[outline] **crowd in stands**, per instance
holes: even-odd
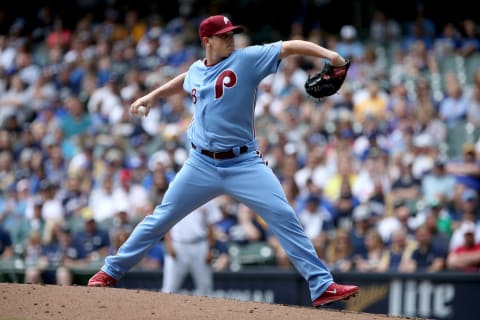
[[[432,19],[422,16],[408,22],[394,20],[379,9],[372,18],[366,37],[361,37],[355,25],[344,25],[337,33],[327,34],[318,28],[307,29],[300,22],[292,23],[291,39],[307,39],[335,50],[353,62],[345,84],[338,94],[317,102],[305,95],[303,85],[309,74],[321,68],[324,61],[291,56],[281,63],[279,73],[264,79],[258,89],[255,121],[260,148],[268,165],[280,179],[289,200],[321,258],[334,272],[397,272],[480,271],[480,48],[479,23],[470,19],[439,26]],[[147,117],[131,117],[127,108],[137,98],[183,71],[201,55],[197,33],[197,19],[176,18],[166,22],[156,13],[143,17],[134,8],[124,12],[108,9],[102,19],[96,20],[88,14],[79,18],[74,28],[65,27],[61,17],[44,13],[33,31],[25,35],[21,21],[13,23],[6,34],[0,34],[0,262],[12,261],[15,268],[25,268],[25,281],[72,284],[72,268],[99,268],[105,256],[116,251],[138,222],[153,211],[189,152],[186,130],[192,118],[191,99],[188,93],[160,101]],[[266,243],[273,249],[276,266],[288,268],[292,267],[277,241],[259,215],[226,195],[214,200],[223,217],[216,223],[217,244],[215,270],[230,270],[228,244]],[[161,270],[163,261],[162,241],[158,243],[135,268]],[[236,36],[236,46],[242,47],[252,43],[247,32]]]

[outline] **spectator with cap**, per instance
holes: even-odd
[[[349,231],[349,235],[352,248],[352,254],[357,255],[365,255],[367,251],[365,244],[365,238],[368,231],[373,225],[373,220],[372,213],[368,204],[364,203],[359,205],[354,209],[353,214],[353,225]]]
[[[84,223],[84,229],[78,231],[73,234],[73,240],[76,244],[80,245],[85,253],[85,257],[90,264],[103,263],[103,260],[109,253],[111,243],[110,236],[107,230],[100,228],[94,218],[85,218]]]
[[[463,234],[461,228],[463,224],[473,222],[477,227],[476,236],[476,240],[480,242],[480,226],[478,214],[478,193],[471,189],[467,189],[462,192],[461,201],[461,207],[458,209],[460,210],[457,214],[461,220],[455,225],[458,225],[453,232],[450,239],[450,245],[449,243],[450,250],[453,250],[460,246],[463,242]]]
[[[335,50],[339,52],[339,54],[355,62],[361,62],[364,57],[365,47],[358,37],[357,30],[355,26],[351,25],[343,25],[340,30],[340,34],[341,38],[336,47]]]
[[[450,252],[447,258],[447,265],[449,269],[453,270],[469,272],[476,272],[480,271],[480,243],[476,239],[477,228],[473,222],[468,221],[462,224],[460,228],[461,233],[463,233],[464,243]]]
[[[444,203],[448,203],[452,200],[453,196],[454,187],[456,183],[456,180],[454,176],[446,170],[446,160],[441,157],[437,157],[432,168],[432,170],[425,175],[422,180],[422,193],[423,197],[426,202],[430,202],[434,200],[438,200]]]

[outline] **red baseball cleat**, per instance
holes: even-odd
[[[100,270],[94,275],[89,279],[88,284],[89,287],[105,287],[114,286],[117,282],[118,281],[106,273],[104,271]]]
[[[353,297],[357,295],[360,289],[358,286],[350,285],[343,285],[332,283],[322,295],[317,298],[313,301],[313,307],[319,307],[323,305],[342,300],[346,300],[351,297]]]

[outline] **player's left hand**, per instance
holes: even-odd
[[[305,83],[305,90],[307,94],[314,98],[321,98],[333,95],[338,91],[344,82],[347,75],[348,70],[350,66],[350,61],[346,60],[344,65],[334,66],[330,64],[325,64],[323,69],[319,72],[313,76],[309,76]]]

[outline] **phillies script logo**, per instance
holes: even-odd
[[[237,82],[237,77],[233,71],[231,70],[224,70],[218,77],[215,84],[215,99],[221,98],[224,93],[224,87],[229,88],[233,87]]]

